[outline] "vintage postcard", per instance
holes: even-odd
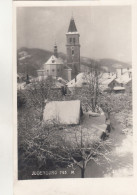
[[[14,28],[13,34],[14,56],[14,60],[13,64],[14,72],[13,76],[14,88],[14,136],[15,194],[29,194],[26,190],[21,192],[17,186],[25,183],[27,187],[31,181],[35,189],[35,183],[52,186],[53,181],[55,184],[65,182],[69,185],[69,182],[76,182],[80,185],[81,181],[94,181],[96,185],[103,186],[104,181],[109,181],[114,189],[113,182],[117,185],[120,177],[120,182],[133,182],[135,177],[134,171],[135,167],[134,162],[134,152],[133,148],[135,136],[133,125],[133,101],[134,91],[133,84],[135,67],[134,62],[136,57],[134,54],[134,36],[135,26],[133,21],[135,17],[134,12],[136,4],[130,2],[122,3],[112,3],[86,2],[47,2],[42,3],[36,2],[13,2]],[[63,192],[59,191],[54,194],[67,194],[67,190]],[[126,189],[126,186],[122,190]]]

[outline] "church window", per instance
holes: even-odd
[[[72,38],[69,39],[70,43],[72,42]]]
[[[75,45],[75,38],[73,38],[73,42]]]
[[[54,61],[56,60],[52,60],[52,63],[56,62]]]
[[[71,47],[71,52],[73,56],[74,54],[74,47]]]

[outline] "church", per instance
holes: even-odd
[[[54,46],[54,51],[53,55],[49,58],[47,62],[43,64],[43,69],[41,70],[37,70],[38,77],[39,76],[51,76],[54,78],[62,77],[64,79],[69,81],[76,77],[77,73],[78,75],[80,71],[80,46],[79,39],[80,35],[77,30],[74,19],[72,16],[69,26],[68,31],[66,34],[66,52],[67,62],[65,63],[62,58],[61,59],[58,55],[58,49],[56,43]]]

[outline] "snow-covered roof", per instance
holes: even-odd
[[[129,73],[128,73],[126,74],[120,75],[122,76],[118,78],[115,80],[119,83],[126,84],[133,79],[129,77]]]
[[[51,123],[56,122],[62,124],[79,124],[80,118],[80,100],[76,100],[72,101],[56,101],[48,102],[45,107],[44,111],[43,116],[44,121],[47,122]]]
[[[62,64],[63,65],[64,64],[62,59],[60,58],[56,58],[53,54],[45,64],[47,65],[51,65],[54,64],[52,65],[57,64]]]
[[[114,90],[125,90],[125,88],[120,86],[117,86],[112,89]]]
[[[62,82],[66,84],[68,82],[61,77],[57,77],[59,78],[57,80]]]
[[[65,34],[80,34],[77,32],[68,32]]]
[[[82,83],[87,82],[87,79],[85,73],[79,73],[76,77],[76,81],[75,83],[75,78],[67,83],[67,86],[70,87],[81,87],[82,85]]]
[[[100,80],[100,84],[103,85],[108,85],[109,84],[116,78],[116,74],[111,75],[113,74],[111,73],[112,74],[108,73],[105,73],[101,76]]]

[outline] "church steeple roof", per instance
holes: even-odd
[[[77,32],[77,30],[73,16],[70,21],[70,26],[69,24],[68,32]]]

